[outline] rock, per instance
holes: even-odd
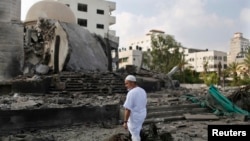
[[[11,110],[25,109],[32,108],[33,107],[34,109],[34,106],[38,104],[38,103],[33,100],[29,100],[25,102],[12,103],[11,106]]]
[[[67,99],[62,98],[58,99],[58,102],[56,103],[61,104],[71,104],[72,102],[72,100],[71,99]]]
[[[47,74],[48,73],[50,68],[46,65],[40,64],[38,65],[37,65],[35,69],[38,74]]]

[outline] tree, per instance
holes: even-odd
[[[186,65],[189,63],[185,60],[185,56],[183,55],[178,65],[180,72],[180,73],[182,76],[182,82],[186,83],[185,82],[185,70],[184,72],[185,68],[185,64]]]
[[[206,74],[206,77],[204,77],[204,83],[208,86],[216,84],[218,84],[218,76],[216,72],[214,72]]]
[[[173,36],[169,35],[153,35],[155,34],[151,35],[151,43],[152,51],[145,53],[143,58],[143,62],[150,70],[155,71],[161,73],[167,74],[172,68],[180,64],[181,61],[184,55],[183,56],[183,52],[180,52],[181,44],[176,41]]]
[[[245,55],[244,64],[245,64],[247,68],[247,73],[249,77],[250,73],[250,48],[249,46],[246,52],[245,51]]]
[[[218,64],[218,68],[217,72],[218,76],[218,85],[222,84],[221,83],[221,79],[222,71],[222,65],[220,61]]]
[[[242,66],[241,67],[240,63],[236,62],[234,62],[230,64],[229,65],[227,69],[227,70],[230,76],[231,75],[233,78],[233,85],[237,85],[239,81],[239,78],[237,72],[241,70]]]
[[[208,61],[204,61],[203,64],[204,74],[206,75],[208,71]]]

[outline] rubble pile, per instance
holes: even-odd
[[[148,115],[144,125],[143,129],[148,136],[148,132],[152,123],[157,127],[158,135],[166,135],[166,137],[170,137],[174,140],[187,141],[207,141],[207,125],[214,124],[250,124],[248,120],[244,119],[244,117],[240,115],[229,116],[217,116],[210,112],[209,109],[202,107],[198,104],[182,96],[186,94],[192,94],[197,97],[201,97],[205,98],[207,94],[204,89],[191,89],[179,88],[174,90],[166,89],[156,92],[148,93]],[[59,140],[72,141],[76,140],[87,141],[91,140],[102,141],[111,137],[118,137],[127,139],[128,135],[128,131],[123,129],[122,125],[112,123],[112,122],[86,122],[81,124],[57,128],[43,129],[31,129],[23,130],[17,134],[10,134],[2,137],[2,139],[6,139],[6,141],[17,139],[22,140],[22,139],[39,140],[48,140],[55,141]],[[116,101],[117,103],[122,104],[125,95],[102,95],[94,94],[90,95],[86,94],[79,94],[80,97],[75,98],[81,103],[84,103],[88,105],[96,105],[107,102],[112,102]],[[224,92],[226,96],[232,93],[232,90],[228,90]],[[57,95],[62,98],[66,98],[64,93]],[[74,97],[74,93],[70,92],[68,98]],[[52,99],[57,99],[54,95]],[[69,103],[64,105],[70,106]],[[158,140],[160,141],[160,137],[158,136]]]
[[[250,85],[249,85],[238,89],[239,90],[235,90],[232,94],[228,96],[229,101],[230,100],[238,106],[247,111],[250,111]]]
[[[59,93],[73,93],[78,92],[78,94],[91,94],[108,95],[121,94],[125,94],[126,90],[124,86],[124,80],[122,76],[118,74],[111,72],[91,72],[87,73],[87,72],[83,73],[79,72],[80,73],[74,72],[64,72],[57,74],[53,75],[53,78],[50,89],[50,93],[56,94]]]

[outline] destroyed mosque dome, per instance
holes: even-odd
[[[40,18],[52,19],[57,20],[62,22],[71,23],[76,23],[76,18],[74,14],[71,9],[67,6],[59,2],[53,1],[39,1],[32,6],[27,13],[26,17],[25,22],[29,22],[36,21]]]

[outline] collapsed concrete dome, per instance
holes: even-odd
[[[74,14],[71,10],[70,8],[63,4],[58,2],[52,1],[39,1],[32,6],[27,13],[25,21],[25,23],[36,21],[39,18],[43,18],[57,20],[63,22],[72,23],[76,23],[76,18]]]
[[[108,67],[108,61],[106,56],[101,45],[97,39],[87,30],[83,28],[78,25],[74,24],[63,23],[57,22],[56,25],[56,36],[55,40],[52,41],[54,49],[53,53],[54,59],[58,59],[56,58],[57,46],[57,40],[61,38],[60,47],[65,47],[59,49],[59,57],[58,61],[59,65],[59,71],[63,71],[63,68],[68,71],[79,71],[86,70],[107,71]],[[55,64],[55,60],[51,60],[49,66],[56,66],[52,64]]]
[[[68,71],[107,71],[108,67],[108,60],[106,55],[101,44],[95,37],[95,36],[85,29],[76,24],[67,23],[51,20],[44,19],[40,19],[34,27],[35,28],[31,28],[27,27],[26,31],[25,44],[25,72],[29,71],[40,65],[45,65],[55,72]],[[46,71],[41,73],[47,73]]]
[[[26,17],[25,28],[25,38],[24,45],[25,57],[24,74],[29,73],[35,70],[36,73],[46,74],[50,70],[56,73],[63,71],[108,71],[108,59],[106,54],[107,46],[104,39],[97,35],[92,34],[86,29],[80,26],[75,23],[75,17],[71,15],[74,13],[66,6],[58,2],[45,1],[41,1],[32,6],[28,13]],[[45,19],[43,15],[47,15]],[[62,10],[66,13],[61,13]],[[61,9],[68,9],[64,10]]]

